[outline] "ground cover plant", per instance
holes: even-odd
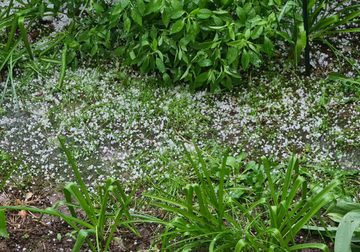
[[[39,185],[46,181],[51,185],[65,185],[77,180],[68,164],[68,158],[60,149],[59,135],[67,135],[66,146],[76,162],[83,185],[80,190],[91,195],[94,212],[87,220],[82,212],[79,221],[91,230],[98,239],[88,238],[93,250],[105,249],[105,239],[111,242],[111,249],[125,251],[174,249],[200,246],[221,252],[225,226],[234,232],[233,249],[276,249],[287,251],[296,248],[314,247],[339,251],[350,246],[355,249],[358,241],[357,213],[359,169],[359,100],[358,71],[360,54],[357,35],[348,33],[326,37],[330,45],[311,41],[313,76],[302,77],[303,66],[293,69],[292,44],[282,25],[288,21],[291,10],[280,21],[278,15],[285,10],[286,3],[273,3],[272,8],[256,2],[217,3],[220,11],[207,2],[198,12],[191,13],[200,3],[161,2],[162,9],[156,9],[152,1],[115,3],[89,2],[81,7],[79,0],[71,6],[49,6],[66,16],[76,15],[73,24],[61,31],[56,30],[57,16],[52,20],[43,41],[32,34],[35,22],[16,31],[20,21],[10,23],[13,8],[1,13],[9,19],[1,26],[15,30],[12,49],[1,51],[5,68],[1,74],[2,103],[0,113],[1,176],[4,180],[0,201],[4,208],[20,209],[18,201],[44,209],[40,203],[42,192],[51,191],[45,196],[51,198],[54,191]],[[57,219],[56,226],[46,225],[41,228],[31,224],[31,216],[23,218],[24,212],[7,210],[1,213],[3,228],[5,219],[10,239],[0,238],[0,247],[13,251],[25,249],[72,249],[85,236],[75,230],[81,226],[69,227]],[[111,231],[114,212],[120,212],[124,204],[114,207],[109,177],[113,177],[124,190],[125,196],[134,199],[129,204],[129,214],[137,218],[121,223],[135,226],[142,238],[123,230]],[[231,92],[226,82],[214,83],[211,74],[218,75],[228,65],[242,78],[233,83]],[[126,33],[141,33],[145,36],[118,39],[110,33],[111,50],[107,49],[108,31],[112,29]],[[258,65],[247,62],[246,52],[256,52],[251,46],[255,47],[264,61]],[[228,63],[231,48],[239,48],[238,67]],[[181,40],[189,35],[197,22],[201,28],[194,42]],[[286,226],[288,218],[296,224],[296,232],[290,234]],[[179,83],[172,83],[179,68],[186,75]],[[201,88],[195,76],[203,73],[208,75]],[[172,15],[166,28],[163,18],[166,8]],[[32,4],[39,12],[43,2],[20,5],[26,9]],[[160,199],[167,203],[161,205],[168,213],[161,213],[160,209],[150,205],[158,205]],[[104,238],[93,223],[98,220],[105,232]],[[305,212],[316,197],[316,211]],[[295,219],[285,215],[283,209],[293,209]],[[286,190],[296,202],[283,201]],[[356,235],[349,240],[341,233],[345,230]],[[264,46],[267,37],[271,48],[270,58]],[[47,207],[55,207],[57,201],[44,200]],[[230,29],[237,30],[236,39],[231,42]],[[326,237],[313,244],[316,233]],[[108,191],[107,208],[101,207],[107,197],[100,196]],[[169,49],[160,48],[167,44],[166,39],[173,40]],[[201,216],[206,216],[216,227],[204,222]],[[99,209],[106,211],[107,223],[100,218],[104,214]],[[224,159],[222,155],[229,146],[229,156]],[[221,59],[212,57],[219,48]],[[259,23],[249,23],[253,15],[255,20],[260,17]],[[320,193],[323,188],[332,189],[328,194]],[[34,41],[27,46],[23,36]],[[306,232],[311,232],[310,241],[305,241]],[[322,73],[337,71],[327,78]],[[12,99],[16,101],[19,112],[15,111]],[[200,198],[205,198],[206,207],[202,207]],[[247,41],[245,45],[235,45],[243,39]],[[35,61],[22,61],[30,57],[34,55]],[[130,55],[129,47],[134,46],[134,55]],[[122,55],[109,61],[107,56]],[[336,188],[334,179],[343,182]],[[47,65],[46,57],[56,65]],[[171,32],[176,23],[180,30]],[[256,29],[261,35],[253,39]],[[107,26],[120,18],[120,23]],[[270,164],[265,166],[264,154]],[[202,49],[191,48],[197,43]],[[246,13],[245,27],[241,23]],[[33,215],[37,222],[41,215]],[[158,61],[163,54],[163,65]],[[296,216],[305,216],[301,222]],[[128,69],[127,64],[138,66]],[[140,181],[141,187],[133,192]],[[175,209],[172,204],[185,208]],[[99,188],[109,188],[102,193]],[[185,234],[181,239],[177,232]],[[273,13],[277,18],[271,22]],[[75,71],[66,70],[66,65]]]

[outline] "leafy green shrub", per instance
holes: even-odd
[[[113,9],[110,16],[108,27],[117,26],[120,37],[125,40],[125,45],[117,48],[114,53],[125,57],[125,64],[136,65],[143,74],[157,68],[163,75],[163,81],[168,82],[184,81],[190,83],[190,91],[194,91],[198,87],[210,85],[211,92],[220,92],[220,84],[230,90],[235,80],[241,78],[238,71],[240,63],[244,70],[251,64],[258,67],[262,61],[262,52],[270,56],[274,53],[274,46],[270,38],[278,34],[290,40],[289,36],[285,33],[277,31],[277,24],[276,15],[272,7],[276,4],[272,1],[211,1],[201,0],[197,1],[159,0],[125,0]]]
[[[66,154],[78,181],[80,187],[74,183],[70,183],[64,187],[64,193],[66,200],[58,202],[52,207],[44,209],[39,209],[34,207],[22,206],[0,206],[0,235],[4,237],[9,237],[6,228],[5,214],[4,209],[23,210],[41,213],[60,217],[65,221],[78,233],[76,242],[72,251],[80,251],[83,244],[86,241],[92,251],[107,251],[113,236],[115,230],[118,225],[123,225],[140,237],[140,235],[131,221],[131,216],[128,209],[129,203],[136,189],[136,187],[127,197],[119,182],[111,178],[106,179],[105,186],[102,186],[98,196],[101,201],[100,209],[96,209],[87,189],[81,178],[81,176],[69,152],[65,147],[63,138],[59,137],[61,145]],[[89,223],[78,218],[74,208],[77,208],[84,212],[89,221]],[[69,208],[71,215],[64,214],[57,210],[60,205],[65,205]],[[95,247],[87,237],[92,235],[96,237],[96,244]],[[111,228],[110,232],[106,231],[109,224],[108,221],[111,221]],[[75,199],[75,204],[71,201]],[[109,207],[112,211],[108,212]],[[82,226],[81,230],[78,226]]]
[[[25,6],[10,16],[7,9],[0,14],[6,18],[0,24],[0,28],[12,27],[9,38],[2,56],[6,62],[20,42],[20,40],[13,44],[16,28],[20,26],[21,36],[26,48],[23,54],[27,52],[30,59],[34,59],[34,55],[38,56],[40,60],[51,63],[62,64],[59,87],[62,83],[66,65],[71,65],[74,70],[77,66],[79,57],[85,59],[89,56],[94,57],[101,57],[110,56],[105,51],[112,51],[115,45],[114,55],[124,55],[126,64],[139,66],[141,73],[146,73],[153,69],[162,72],[165,83],[180,81],[190,82],[190,90],[209,84],[211,92],[219,92],[221,86],[231,89],[235,80],[241,78],[238,72],[239,64],[246,70],[250,64],[258,67],[262,60],[262,52],[270,56],[274,53],[274,46],[270,39],[277,34],[290,39],[286,33],[277,31],[278,25],[276,14],[273,10],[275,3],[271,1],[249,1],[241,0],[233,2],[228,0],[217,1],[139,0],[127,0],[111,4],[105,1],[87,1],[80,12],[80,5],[83,1],[69,1],[65,7],[68,11],[67,15],[74,18],[67,32],[50,41],[45,45],[30,45],[26,33],[30,26],[24,27],[24,20],[34,20],[45,15],[56,15],[62,2],[53,0],[54,8],[48,8],[47,2],[39,0]],[[124,45],[119,47],[119,38],[123,41]],[[62,48],[61,60],[57,53]]]
[[[268,195],[255,202],[248,204],[243,204],[225,195],[224,186],[228,150],[224,155],[219,176],[219,187],[215,189],[206,165],[202,157],[200,150],[196,147],[198,159],[200,160],[200,165],[195,162],[187,151],[186,152],[201,184],[188,184],[184,190],[185,199],[175,199],[148,194],[145,196],[164,202],[152,204],[174,215],[173,219],[168,223],[164,232],[159,236],[162,240],[162,251],[168,250],[187,251],[194,249],[207,249],[211,251],[246,251],[292,251],[311,247],[329,251],[328,247],[323,244],[305,244],[295,245],[294,237],[316,214],[319,219],[318,211],[325,205],[334,201],[334,197],[328,192],[339,184],[337,179],[324,188],[310,196],[307,190],[307,181],[299,175],[299,164],[297,158],[292,157],[288,165],[285,180],[280,184],[273,180],[269,164],[264,156],[258,166],[263,166],[267,179],[267,185],[264,189]],[[228,214],[229,208],[239,214]],[[302,198],[297,199],[299,192]],[[267,221],[262,220],[264,214]]]

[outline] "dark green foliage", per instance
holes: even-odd
[[[117,26],[120,37],[126,41],[125,45],[117,48],[115,54],[124,57],[127,65],[136,65],[143,74],[155,69],[162,73],[164,80],[168,80],[170,74],[172,81],[184,81],[189,83],[191,92],[201,86],[210,86],[211,92],[220,92],[221,86],[231,89],[235,80],[241,78],[238,72],[239,64],[246,70],[250,64],[258,67],[262,60],[261,51],[271,56],[275,47],[269,38],[273,36],[277,25],[275,14],[271,8],[274,3],[265,1],[261,2],[255,1],[251,2],[239,1],[235,3],[228,1],[203,1],[153,0],[149,1],[139,0],[123,1],[112,9],[108,24],[109,27]]]

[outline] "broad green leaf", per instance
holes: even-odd
[[[78,41],[81,42],[83,42],[87,40],[90,36],[89,32],[87,31],[86,31],[82,33],[78,36]]]
[[[243,69],[246,70],[248,66],[250,61],[250,57],[248,53],[244,47],[243,51],[241,61]]]
[[[282,21],[281,20],[292,8],[297,6],[297,3],[293,1],[287,1],[285,5],[282,8],[278,17],[278,22]],[[282,2],[279,0],[277,1],[280,1],[280,3]],[[276,0],[275,2],[277,2]],[[281,4],[279,5],[281,6]]]
[[[252,3],[250,2],[246,2],[246,3],[243,8],[244,8],[245,13],[248,14],[252,9]]]
[[[276,31],[277,35],[278,34],[287,40],[289,43],[294,44],[294,43],[291,39],[289,35],[285,32],[280,31]]]
[[[155,26],[153,24],[150,31],[150,36],[152,39],[156,39],[157,37],[157,30]]]
[[[116,56],[120,56],[123,55],[124,52],[126,48],[125,46],[121,46],[117,48],[116,48],[114,52],[114,53]]]
[[[163,7],[163,1],[161,0],[151,0],[150,3],[147,4],[144,14],[144,16],[148,15],[152,13],[157,12]]]
[[[66,60],[66,64],[68,64],[72,62],[75,57],[75,52],[76,51],[72,50],[67,54]]]
[[[195,78],[195,83],[201,83],[205,82],[208,78],[209,76],[209,72],[205,72],[199,75]]]
[[[156,65],[159,70],[161,73],[165,73],[165,67],[163,62],[160,58],[156,57]]]
[[[165,73],[163,75],[163,79],[166,84],[169,84],[170,82],[170,78],[169,74]]]
[[[92,48],[90,53],[92,57],[98,52],[98,46],[96,43]]]
[[[156,39],[153,39],[153,41],[151,45],[151,48],[155,51],[157,47],[158,43]]]
[[[121,3],[121,9],[123,10],[127,7],[130,2],[130,0],[122,0]],[[120,11],[119,12],[120,14]]]
[[[171,17],[171,12],[170,8],[166,7],[167,8],[164,8],[162,15],[162,20],[166,28],[167,27],[168,27]]]
[[[142,26],[142,18],[139,12],[135,7],[133,10],[132,8],[131,15],[131,16],[135,22],[141,26]]]
[[[248,55],[249,53],[250,63],[253,65],[257,67],[260,67],[261,60],[258,55],[257,53],[252,50],[249,50]]]
[[[121,1],[121,3],[115,7],[111,14],[111,16],[116,16],[120,14],[123,8],[124,9],[123,7],[122,9],[122,3],[125,1]]]
[[[210,18],[213,14],[213,12],[211,10],[207,9],[200,9],[198,13],[199,14],[197,14],[200,19],[206,19]]]
[[[246,22],[246,13],[244,9],[243,8],[238,6],[236,9],[236,13],[240,20],[244,23]]]
[[[199,0],[198,5],[199,8],[201,9],[205,7],[207,3],[207,0]]]
[[[181,2],[180,2],[177,0],[171,0],[170,2],[172,7],[174,11],[183,11],[183,8]]]
[[[173,11],[171,15],[171,19],[177,19],[181,17],[182,17],[185,12],[186,11],[180,10],[178,11]]]
[[[139,12],[141,15],[142,16],[143,16],[145,9],[145,4],[143,0],[136,0],[137,8]]]
[[[224,23],[221,18],[218,17],[214,15],[215,16],[212,16],[213,19],[215,24],[218,26],[223,26]],[[230,29],[231,25],[229,25],[229,27]]]
[[[93,3],[93,6],[96,11],[97,12],[102,13],[100,12],[104,12],[104,9],[102,5],[97,3]]]
[[[245,39],[248,40],[250,38],[251,32],[249,28],[247,29],[246,29],[245,33],[244,36],[245,34]]]
[[[132,61],[133,60],[137,57],[136,56],[134,52],[135,51],[131,51],[129,54],[129,55]]]
[[[198,34],[200,31],[199,25],[197,21],[194,21],[192,25],[193,28],[196,34]]]
[[[254,40],[260,37],[263,32],[263,26],[257,26],[251,33],[251,38]]]
[[[182,20],[179,20],[176,22],[175,23],[171,29],[171,34],[177,33],[181,31],[183,29],[184,25],[184,19],[180,19]]]
[[[266,54],[270,56],[273,55],[274,49],[274,45],[271,41],[267,36],[265,36],[263,48],[263,50]]]
[[[207,67],[212,65],[214,63],[209,59],[203,59],[199,61],[198,64],[202,67]]]
[[[129,32],[131,27],[131,22],[130,18],[126,17],[124,20],[124,27],[125,31]]]
[[[229,47],[228,50],[226,58],[228,62],[228,64],[229,64],[233,63],[235,59],[239,56],[238,53],[238,49],[235,47]]]

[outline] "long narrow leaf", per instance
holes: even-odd
[[[24,21],[25,17],[23,16],[21,16],[18,20],[18,25],[20,30],[21,36],[24,42],[26,48],[31,60],[34,60],[33,54],[31,48],[29,41],[28,42],[27,32],[24,26]]]

